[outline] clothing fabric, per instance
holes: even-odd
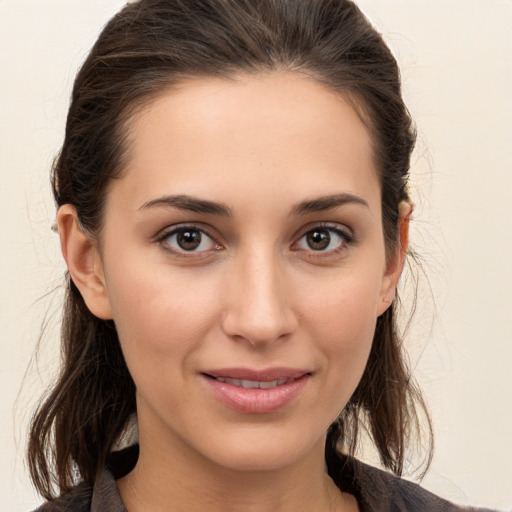
[[[340,457],[339,474],[332,476],[339,488],[354,495],[358,502],[361,512],[492,512],[488,509],[481,509],[457,506],[433,494],[416,484],[397,477],[384,471],[368,465],[349,457]],[[116,479],[128,473],[133,468],[138,456],[138,446],[133,446],[121,451],[113,453],[108,465],[96,480],[93,488],[84,483],[80,483],[68,493],[53,501],[45,503],[34,512],[127,512],[117,488]],[[169,511],[173,512],[172,504],[169,504]]]

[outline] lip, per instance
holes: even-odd
[[[270,381],[282,379],[297,379],[307,374],[311,373],[309,370],[285,367],[276,367],[259,370],[241,367],[235,367],[231,368],[227,368],[207,370],[202,372],[203,374],[211,376],[215,378],[221,378],[240,379],[260,381]]]
[[[277,411],[292,402],[301,392],[307,384],[311,375],[311,371],[293,368],[279,367],[259,370],[244,368],[229,368],[210,370],[201,372],[201,377],[214,397],[222,404],[239,412],[250,414],[266,414]],[[216,378],[268,382],[286,379],[288,382],[269,388],[248,388],[240,387],[231,383],[218,380]]]

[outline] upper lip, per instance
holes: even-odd
[[[221,378],[247,380],[265,382],[283,379],[297,379],[311,373],[309,370],[285,367],[277,367],[258,370],[254,369],[239,367],[234,368],[227,368],[207,370],[202,372],[205,375],[217,378]]]

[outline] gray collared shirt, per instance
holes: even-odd
[[[338,475],[333,477],[340,489],[357,497],[360,512],[492,512],[488,509],[480,509],[457,506],[433,494],[414,483],[402,479],[382,470],[369,466],[349,457],[340,457],[340,463]],[[44,504],[34,512],[127,512],[120,495],[114,475],[121,475],[126,474],[133,468],[133,457],[129,467],[125,461],[118,460],[116,464],[111,464],[112,472],[105,468],[97,477],[93,487],[83,482],[79,484],[66,494],[55,500]],[[168,509],[172,511],[172,503]]]
[[[95,483],[92,495],[90,512],[127,512],[119,493],[117,485],[112,474],[106,470],[102,473]]]

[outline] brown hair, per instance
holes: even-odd
[[[383,228],[388,251],[398,244],[399,202],[409,199],[406,186],[415,133],[401,94],[400,76],[396,61],[381,37],[351,0],[142,0],[126,5],[105,27],[75,79],[62,150],[54,165],[52,180],[56,204],[72,203],[85,230],[95,236],[101,228],[103,206],[108,183],[122,175],[127,121],[138,107],[182,79],[208,76],[227,77],[240,73],[286,70],[306,73],[351,100],[371,131],[382,191]],[[79,477],[92,484],[128,418],[135,410],[135,386],[125,364],[114,324],[91,315],[73,281],[69,279],[62,324],[62,368],[60,376],[34,416],[30,433],[28,457],[32,479],[42,496],[53,498],[56,483],[61,493],[67,491]],[[337,471],[337,452],[354,453],[361,427],[371,435],[383,464],[397,474],[402,474],[408,437],[419,430],[418,409],[426,410],[420,394],[413,384],[404,359],[396,326],[395,309],[393,305],[378,319],[372,348],[362,380],[338,420],[329,429],[326,446],[326,460],[330,474]]]

